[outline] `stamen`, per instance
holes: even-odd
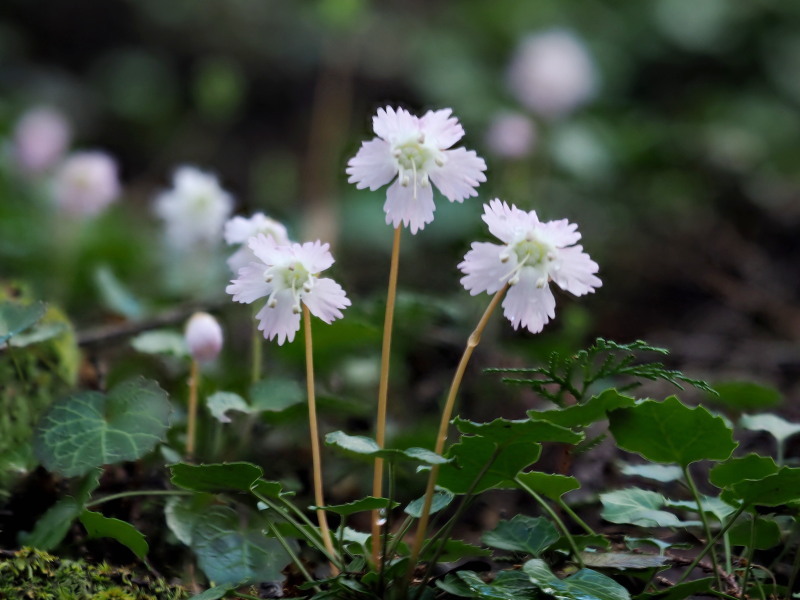
[[[442,156],[437,156],[435,159],[435,164],[440,167],[444,166],[445,162],[444,157]]]
[[[418,137],[418,143],[420,144],[424,144],[425,140],[425,135],[422,131]]]

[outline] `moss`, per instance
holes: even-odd
[[[127,569],[106,564],[95,565],[80,561],[63,560],[44,552],[29,548],[24,548],[15,552],[0,551],[0,598],[12,600],[183,600],[190,596],[184,588],[167,584],[164,580],[145,577]]]

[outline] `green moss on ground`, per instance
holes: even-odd
[[[135,574],[127,569],[106,564],[93,565],[82,561],[65,560],[35,549],[25,548],[14,552],[0,551],[0,598],[11,600],[183,600],[191,595],[182,587],[167,584],[163,579],[154,579]]]

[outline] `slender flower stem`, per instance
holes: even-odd
[[[675,585],[682,583],[691,573],[692,571],[719,540],[731,527],[742,513],[744,512],[748,505],[743,504],[737,509],[721,529],[717,533],[714,538],[708,541],[703,549],[694,559],[684,572]]]
[[[187,438],[185,450],[187,459],[192,459],[195,451],[196,423],[197,415],[198,393],[199,379],[200,378],[198,361],[192,360],[189,382],[188,417],[187,418]]]
[[[507,283],[495,294],[476,327],[469,337],[466,347],[453,379],[443,411],[435,447],[435,453],[441,454],[447,439],[448,429],[458,391],[467,365],[475,348],[479,344],[481,336],[488,322],[490,317],[509,287]],[[432,502],[439,471],[439,465],[433,465],[429,475],[422,509],[410,558],[411,569],[417,561],[426,535]]]
[[[559,498],[556,502],[560,508],[572,518],[574,522],[578,524],[588,535],[596,535],[596,532],[577,515],[566,503],[563,499]]]
[[[699,513],[707,539],[711,539],[712,535],[708,520],[702,505],[700,494],[691,476],[688,466],[682,466],[684,477],[693,495],[698,507]],[[711,556],[712,565],[714,569],[718,587],[721,591],[722,585],[722,580],[719,572],[720,570],[716,554],[712,549]]]
[[[258,330],[256,322],[254,322],[253,325],[252,337],[251,358],[252,362],[251,369],[251,383],[257,383],[261,378],[262,349],[263,339],[262,333]]]
[[[192,492],[188,491],[172,490],[139,490],[137,491],[132,491],[122,492],[105,496],[86,503],[85,506],[87,508],[95,506],[118,499],[140,496],[185,496],[192,495]]]
[[[325,506],[322,483],[321,456],[316,411],[313,357],[313,350],[310,313],[308,307],[303,305],[303,315],[305,339],[307,387],[309,414],[310,437],[312,452],[312,459],[315,503],[320,507]],[[324,545],[330,555],[335,556],[325,511],[320,508],[316,511]],[[338,568],[331,561],[331,568],[334,575],[339,573]]]
[[[518,476],[514,480],[518,485],[532,496],[555,522],[561,530],[567,540],[574,555],[576,561],[581,568],[585,566],[581,557],[580,552],[576,544],[574,539],[566,527],[563,521],[539,494],[522,481]]]
[[[312,583],[315,581],[305,567],[302,562],[273,524],[267,521],[267,527],[275,538],[281,545],[287,554],[291,559],[308,582]],[[314,590],[319,593],[322,590],[317,586],[313,586]]]
[[[394,234],[385,315],[382,345],[381,364],[376,425],[376,442],[380,448],[384,448],[388,399],[388,388],[392,334],[399,265],[400,244],[402,227],[395,227]],[[376,568],[381,568],[379,557],[380,547],[379,540],[381,531],[380,514],[376,509],[372,514],[372,560]],[[384,462],[382,458],[376,458],[374,464],[373,497],[382,497]]]

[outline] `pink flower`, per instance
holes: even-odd
[[[576,226],[565,220],[540,222],[535,211],[526,212],[495,199],[484,207],[484,220],[494,236],[501,240],[503,244],[475,242],[458,267],[465,275],[460,282],[473,295],[483,292],[494,294],[506,284],[510,286],[503,302],[504,314],[516,329],[521,325],[533,333],[539,333],[548,321],[555,316],[555,299],[549,286],[550,280],[566,291],[578,296],[593,292],[603,284],[595,275],[599,268],[576,242],[581,238]]]
[[[220,353],[223,343],[223,332],[217,320],[209,314],[204,312],[197,312],[192,315],[187,323],[185,331],[185,339],[189,352],[193,359],[201,363],[213,361]]]
[[[356,156],[350,159],[347,170],[349,183],[356,183],[358,189],[368,188],[373,191],[393,181],[387,191],[387,197],[384,207],[387,223],[397,227],[402,223],[414,234],[433,220],[434,205],[431,184],[435,185],[448,200],[462,202],[465,198],[477,195],[476,187],[485,180],[486,163],[475,152],[462,147],[450,149],[465,133],[457,118],[451,116],[451,109],[428,111],[421,119],[404,110],[388,107],[379,110],[373,120],[373,128],[377,137],[363,143]]]
[[[248,304],[266,296],[267,302],[255,317],[259,320],[259,328],[270,341],[277,336],[279,346],[286,340],[292,341],[300,326],[301,303],[305,305],[313,315],[328,323],[343,316],[341,310],[352,304],[338,283],[328,278],[319,278],[318,274],[331,266],[334,260],[329,251],[329,245],[319,241],[300,244],[296,243],[280,245],[271,237],[260,234],[250,240],[249,245],[257,260],[239,270],[238,276],[226,289],[235,301]]]
[[[21,169],[30,174],[39,174],[54,166],[62,157],[70,142],[71,133],[69,124],[63,115],[59,112],[49,108],[39,107],[26,112],[15,127],[13,149],[14,156]]]
[[[508,69],[508,83],[513,94],[524,106],[545,118],[554,119],[567,115],[586,102],[594,95],[596,88],[596,75],[594,66],[583,42],[574,34],[565,30],[555,29],[528,36],[522,40]]]
[[[75,153],[66,158],[56,173],[53,185],[53,192],[57,205],[66,212],[72,215],[87,217],[96,216],[118,197],[120,190],[116,161],[105,152],[93,151]]]
[[[523,113],[497,113],[493,118],[486,134],[486,143],[489,149],[497,155],[505,158],[516,159],[522,158],[530,154],[536,142],[536,128],[534,122]]]
[[[234,273],[238,273],[239,269],[257,259],[246,243],[251,238],[261,233],[273,237],[279,245],[290,243],[287,230],[284,225],[258,211],[249,218],[239,216],[234,217],[225,223],[224,230],[224,237],[227,245],[243,244],[233,255],[228,258],[227,264]]]

